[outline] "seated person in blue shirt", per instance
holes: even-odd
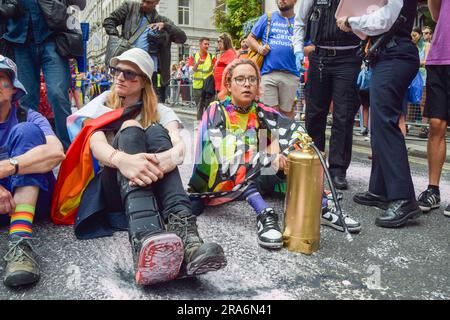
[[[4,257],[7,263],[5,270],[4,282],[7,287],[14,287],[32,284],[39,280],[40,270],[35,253],[30,243],[33,238],[32,228],[33,220],[49,215],[51,199],[55,179],[52,171],[64,158],[63,146],[54,133],[48,121],[37,112],[31,109],[27,111],[18,104],[18,100],[26,93],[24,87],[17,79],[17,68],[14,62],[8,58],[0,55],[0,224],[10,224],[9,235],[9,246],[8,251]]]

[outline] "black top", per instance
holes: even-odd
[[[341,0],[315,0],[308,16],[308,27],[307,36],[310,36],[314,45],[325,46],[355,46],[360,43],[360,39],[353,33],[346,33],[338,28],[336,22],[335,14]],[[317,33],[317,36],[313,35]]]

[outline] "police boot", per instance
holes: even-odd
[[[176,233],[183,241],[184,247],[184,252],[183,275],[192,276],[202,274],[211,271],[215,271],[225,267],[227,263],[222,247],[215,243],[204,243],[199,234],[196,222],[196,216],[187,211],[183,211],[174,214],[170,214],[168,224],[168,231]]]
[[[129,186],[129,181],[118,172],[118,179],[120,186],[122,200],[129,223],[129,236],[132,249],[133,258],[135,269],[135,279],[137,284],[142,285],[147,285],[155,283],[168,281],[177,278],[183,259],[183,242],[174,232],[166,232],[164,223],[157,209],[157,204],[151,188],[138,188]]]

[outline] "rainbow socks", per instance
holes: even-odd
[[[14,236],[18,236],[28,238],[32,238],[32,227],[35,211],[35,206],[25,204],[21,204],[16,206],[15,212],[11,216],[11,220],[9,234],[10,237]]]

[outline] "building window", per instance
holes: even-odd
[[[190,0],[179,0],[178,3],[178,23],[181,25],[189,25],[190,23]]]

